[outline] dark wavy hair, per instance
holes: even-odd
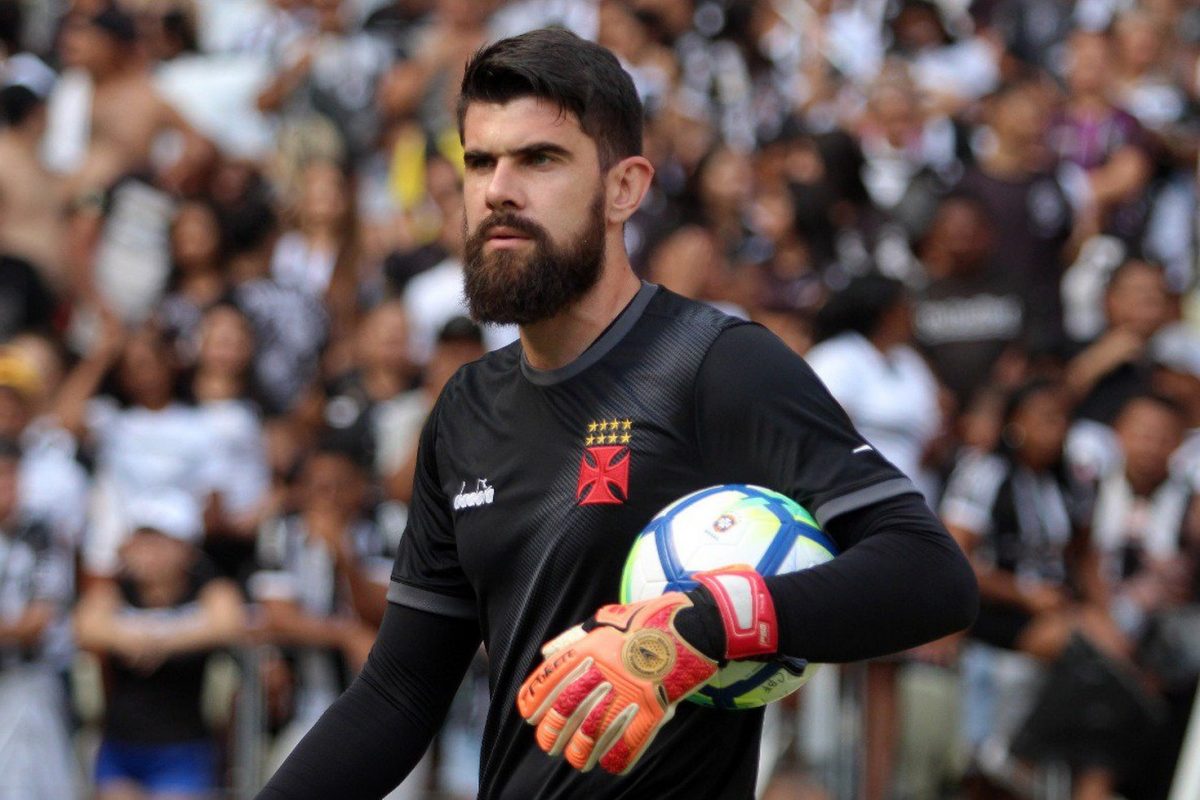
[[[519,98],[532,97],[545,100],[577,118],[583,131],[596,143],[602,169],[607,169],[622,158],[642,154],[643,108],[631,78],[611,52],[566,30],[555,28],[546,28],[504,39],[478,51],[466,65],[457,107],[457,122],[461,140],[467,107],[474,102],[503,104]]]

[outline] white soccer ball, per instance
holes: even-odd
[[[625,603],[648,599],[669,591],[688,591],[698,586],[691,576],[696,572],[743,564],[766,576],[802,570],[828,561],[836,555],[836,548],[809,513],[789,497],[774,491],[753,485],[731,484],[708,487],[679,499],[660,511],[637,537],[626,562],[620,588],[620,602]],[[783,698],[800,688],[815,672],[817,665],[801,661],[764,662],[747,660],[731,662],[688,699],[702,705],[727,709],[756,708]]]

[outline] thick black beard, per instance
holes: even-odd
[[[578,300],[598,282],[602,269],[605,252],[604,192],[602,188],[594,198],[584,230],[576,239],[556,247],[545,228],[510,211],[497,211],[488,216],[465,241],[464,289],[471,317],[481,323],[528,325],[553,317]],[[483,249],[488,231],[499,226],[512,228],[532,238],[532,252],[526,255],[509,250],[501,250],[485,254]]]

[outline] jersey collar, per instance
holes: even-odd
[[[532,383],[539,386],[549,386],[563,382],[579,374],[603,358],[635,325],[659,287],[654,284],[643,282],[639,290],[628,304],[601,335],[575,360],[559,368],[548,370],[539,369],[529,364],[523,349],[520,355],[520,365],[523,375]]]

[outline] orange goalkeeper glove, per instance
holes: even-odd
[[[524,681],[517,699],[518,711],[536,730],[537,745],[553,756],[563,754],[572,766],[586,772],[598,764],[607,771],[622,774],[632,769],[664,724],[671,719],[679,702],[714,676],[720,666],[681,636],[675,625],[677,613],[694,605],[687,595],[673,591],[656,598],[627,605],[604,605],[591,619],[563,633],[542,647],[544,662]],[[773,605],[762,578],[749,569],[735,568],[693,575],[713,597],[725,631],[725,658],[743,658],[774,652],[777,642],[777,626]]]

